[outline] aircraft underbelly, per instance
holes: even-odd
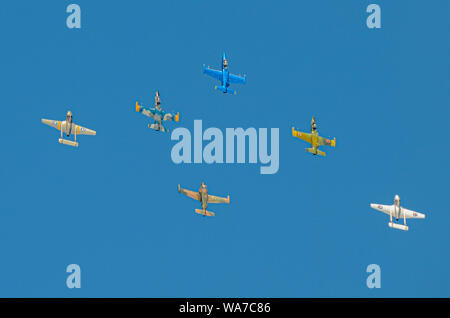
[[[201,204],[203,209],[206,209],[207,207],[207,196],[208,198],[207,194],[203,193],[201,193]]]
[[[398,206],[394,205],[394,217],[397,219],[401,218],[403,216],[401,212],[401,208]]]
[[[207,190],[205,189],[200,189],[199,191],[201,203],[203,209],[206,209],[208,201],[208,197]]]
[[[66,122],[61,125],[61,129],[63,130],[63,133],[67,134],[69,136],[71,132],[71,124],[69,124]]]
[[[311,143],[313,147],[313,148],[317,148],[319,145],[318,136],[312,135],[311,141],[312,141]]]
[[[227,87],[229,86],[229,78],[228,71],[227,73],[224,69],[223,73],[222,82],[222,86]]]

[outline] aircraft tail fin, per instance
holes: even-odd
[[[317,155],[326,156],[326,153],[317,149],[311,148],[306,148],[305,150],[308,152],[313,153],[311,154]]]
[[[202,215],[207,216],[214,216],[216,215],[212,212],[200,209],[195,209],[195,212]]]

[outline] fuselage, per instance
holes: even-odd
[[[223,87],[229,87],[230,83],[229,82],[229,73],[228,68],[223,67],[222,70],[222,80],[221,82]]]
[[[64,121],[58,122],[60,123],[60,127],[58,127],[62,132],[68,136],[69,136],[75,131],[72,131],[76,128],[72,126],[74,126],[74,125],[66,120]],[[58,121],[56,121],[55,120],[54,125],[57,125]]]
[[[208,199],[208,194],[206,185],[202,184],[199,190],[201,205],[202,205],[202,209],[205,210],[207,209]]]
[[[397,221],[400,217],[402,217],[401,212],[402,209],[400,205],[400,199],[398,195],[396,195],[394,199],[393,210],[393,217],[395,217]]]
[[[65,125],[64,124],[65,129],[64,131],[66,132],[67,136],[70,136],[72,128],[72,114],[70,110],[67,113],[66,117],[66,121],[64,121]]]
[[[166,113],[165,111],[160,108],[159,109],[155,107],[156,108],[151,108],[152,112],[153,112],[155,121],[161,122],[164,117]]]
[[[314,150],[317,150],[319,146],[319,136],[317,130],[312,130],[311,133],[311,145]]]
[[[319,136],[317,128],[317,124],[314,117],[312,117],[311,124],[311,145],[314,152],[312,153],[316,155],[317,155],[317,151],[319,147]]]
[[[158,130],[160,130],[162,125],[162,121],[163,121],[166,114],[166,112],[158,105],[153,108],[149,108],[149,109],[153,116],[154,122],[155,120],[156,125],[155,129]]]
[[[156,91],[155,98],[155,107],[153,108],[151,108],[151,112],[153,113],[155,122],[158,122],[160,126],[162,121],[163,120],[166,113],[163,110],[160,105],[161,103],[161,99],[159,93],[159,91]]]

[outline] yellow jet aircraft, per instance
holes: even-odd
[[[298,131],[297,132],[293,126],[292,129],[292,135],[305,141],[311,144],[312,148],[306,148],[305,150],[315,155],[319,155],[326,156],[326,153],[319,150],[319,146],[330,146],[335,147],[336,141],[336,137],[332,140],[319,136],[317,129],[317,125],[314,117],[312,117],[311,124],[311,134],[307,133]]]

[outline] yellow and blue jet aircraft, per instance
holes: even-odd
[[[298,131],[297,132],[293,126],[292,129],[292,135],[305,141],[311,144],[312,148],[306,148],[305,150],[315,155],[319,155],[326,156],[326,153],[319,150],[319,146],[330,146],[335,147],[336,141],[336,137],[332,140],[319,136],[317,129],[317,125],[314,117],[312,117],[311,124],[311,134],[307,133]]]
[[[222,71],[211,69],[203,64],[203,73],[222,82],[220,86],[215,85],[215,89],[223,92],[224,93],[228,93],[236,95],[237,92],[229,87],[231,83],[235,83],[246,84],[246,76],[239,76],[231,74],[228,70],[228,62],[225,53],[223,53],[222,62]]]
[[[150,108],[144,107],[140,105],[136,101],[136,112],[139,112],[149,117],[153,118],[155,122],[152,125],[148,124],[148,127],[157,131],[168,132],[169,130],[162,125],[162,121],[166,121],[173,120],[177,122],[179,121],[179,113],[175,114],[170,113],[166,112],[162,109],[160,105],[161,103],[161,99],[158,91],[156,91],[155,100],[155,108]]]

